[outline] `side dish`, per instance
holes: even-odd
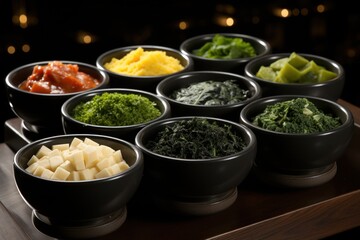
[[[230,125],[221,126],[216,123],[209,120],[197,118],[193,118],[189,120],[183,120],[174,124],[173,126],[167,126],[154,137],[154,139],[148,142],[146,147],[150,150],[161,155],[185,159],[206,159],[227,156],[238,152],[244,149],[245,145],[246,145],[244,139],[235,132]]]
[[[254,47],[250,43],[245,41],[241,38],[234,37],[228,37],[218,34],[216,34],[213,38],[211,42],[206,43],[198,49],[193,50],[193,54],[203,57],[207,58],[218,59],[230,59],[243,58],[252,57],[256,56],[256,52]]]
[[[19,85],[19,88],[26,91],[37,93],[53,94],[70,93],[77,92],[89,89],[96,87],[99,83],[99,81],[91,76],[83,72],[79,71],[79,66],[75,64],[64,64],[59,61],[53,61],[44,66],[35,66],[31,75]]]
[[[34,156],[28,161],[26,171],[36,176],[49,179],[74,181],[83,180],[89,180],[107,177],[117,174],[124,171],[130,167],[124,160],[120,150],[115,150],[107,146],[98,144],[98,143],[88,138],[82,140],[78,138],[74,138],[71,143],[67,143],[54,145],[50,148],[44,145],[43,144]]]
[[[288,57],[282,58],[272,63],[268,66],[261,66],[256,75],[258,77],[262,79],[280,83],[317,83],[326,81],[335,78],[337,74],[324,68],[323,66],[318,65],[312,60],[310,61],[300,55],[294,52]]]
[[[73,111],[73,117],[77,120],[85,123],[104,126],[125,126],[143,123],[155,119],[161,115],[161,111],[156,107],[156,103],[146,97],[136,94],[130,94],[111,92],[106,92],[99,95],[95,95],[91,100],[78,104]]]
[[[215,81],[210,80],[197,83],[190,84],[189,86],[175,91],[169,96],[177,101],[188,104],[199,105],[219,105],[234,104],[246,100],[249,96],[249,91],[241,88],[235,82],[235,80]]]
[[[294,98],[294,99],[281,102],[272,105],[268,105],[264,111],[256,116],[253,120],[253,124],[262,128],[269,130],[278,132],[291,133],[308,134],[329,131],[338,127],[341,125],[340,119],[324,112],[319,109],[309,100],[305,98]]]
[[[156,50],[152,51],[146,51],[140,47],[135,50],[133,50],[126,55],[122,59],[112,58],[110,62],[104,64],[105,68],[116,73],[134,76],[156,76],[170,74],[177,72],[184,69],[179,60],[171,56],[167,56],[165,51]]]

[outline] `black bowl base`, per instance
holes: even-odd
[[[117,212],[100,219],[96,220],[96,222],[85,225],[77,226],[66,226],[54,225],[49,222],[46,217],[40,214],[35,211],[32,212],[32,220],[35,227],[41,232],[49,236],[60,239],[86,239],[98,237],[103,236],[112,232],[119,228],[125,221],[127,217],[127,210],[125,206],[124,208]]]
[[[60,135],[64,134],[63,130],[55,127],[54,128],[44,127],[39,127],[26,122],[22,120],[21,127],[23,134],[29,139],[34,141],[39,139],[53,136],[58,135]]]
[[[259,166],[255,164],[253,168],[256,176],[259,179],[266,184],[277,187],[294,188],[300,188],[313,187],[321,185],[329,181],[336,175],[337,169],[337,165],[338,164],[334,163],[320,169],[316,169],[316,171],[311,171],[307,173],[301,174],[287,174],[283,172],[278,172],[272,169],[267,169]]]
[[[213,214],[224,210],[231,206],[235,202],[237,198],[238,193],[237,188],[234,188],[221,195],[221,196],[215,199],[211,199],[204,201],[200,201],[195,202],[179,200],[166,197],[158,195],[153,195],[153,200],[156,205],[164,211],[181,215],[194,216],[200,216]]]

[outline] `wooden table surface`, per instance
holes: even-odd
[[[127,207],[128,214],[125,223],[115,231],[98,239],[139,239],[143,240],[150,239],[241,239],[319,239],[360,226],[360,124],[360,108],[339,99],[339,103],[348,108],[352,111],[356,124],[353,138],[342,158],[337,161],[338,169],[336,176],[330,181],[320,186],[303,189],[284,190],[267,187],[258,182],[251,173],[244,183],[238,186],[238,197],[233,205],[221,212],[212,215],[197,217],[182,217],[166,214],[159,211],[146,199],[142,199],[140,195],[135,195]],[[7,143],[0,143],[0,239],[29,239],[44,240],[52,238],[42,233],[35,228],[31,219],[31,210],[25,203],[17,191],[13,176],[12,167],[14,152]],[[12,119],[8,122],[13,126],[20,123],[18,119]]]

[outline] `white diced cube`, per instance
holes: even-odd
[[[34,163],[38,161],[40,159],[34,155],[33,155],[27,163],[28,167],[29,166]]]
[[[90,169],[85,169],[81,171],[79,171],[80,179],[83,180],[90,180],[94,179],[94,172]]]
[[[66,143],[62,144],[56,144],[52,146],[53,151],[54,150],[57,149],[61,151],[61,152],[66,150],[69,149],[70,146],[69,143]]]
[[[43,157],[44,156],[46,156],[50,154],[52,150],[47,147],[44,145],[42,145],[36,154],[36,157],[40,158],[39,159]]]
[[[75,137],[70,144],[70,147],[68,148],[73,149],[77,148],[77,146],[81,143],[82,143],[84,142],[80,139]]]
[[[100,146],[101,151],[103,154],[103,156],[107,157],[112,155],[115,151],[115,150],[110,147],[103,145]]]
[[[107,177],[112,176],[112,175],[108,168],[104,168],[106,169],[103,169],[96,174],[95,177],[95,178],[99,179],[97,178],[103,178]]]
[[[33,173],[33,175],[41,177],[41,176],[44,171],[45,170],[47,169],[41,166],[38,166]]]
[[[99,144],[91,139],[89,138],[85,138],[84,140],[84,144],[85,143],[92,146],[99,146]]]
[[[113,155],[115,162],[118,163],[124,160],[123,159],[123,158],[121,150],[118,150],[114,152]]]
[[[51,150],[51,151],[48,155],[49,157],[62,155],[62,152],[58,149],[55,149]]]
[[[40,159],[39,160],[37,163],[42,166],[48,169],[52,168],[50,166],[50,162],[48,157],[44,157]]]
[[[83,152],[85,164],[87,168],[90,168],[96,165],[98,161],[99,160],[97,151],[97,147],[89,145],[87,147],[83,149]]]
[[[73,181],[77,181],[81,180],[80,177],[80,175],[78,171],[72,171],[68,177],[68,180]]]
[[[120,173],[121,171],[119,164],[115,164],[109,167],[108,168],[112,175],[114,175]]]
[[[38,162],[36,162],[28,166],[25,170],[30,173],[33,174],[37,167],[41,165],[38,164]]]
[[[44,169],[41,175],[42,179],[43,178],[51,179],[52,174],[53,176],[53,171],[52,171],[48,169]]]
[[[76,150],[72,152],[72,159],[69,161],[71,161],[73,165],[76,170],[82,170],[86,168],[84,160],[84,156],[83,151]]]
[[[121,172],[126,170],[129,169],[129,165],[124,161],[123,161],[119,163],[118,164],[120,168]]]
[[[59,167],[54,171],[54,173],[51,177],[51,179],[64,180],[66,180],[70,174],[71,173],[63,168]]]
[[[59,167],[61,167],[70,172],[75,170],[74,165],[73,167],[72,163],[68,160],[64,161]]]
[[[96,166],[97,166],[97,167],[100,171],[113,165],[114,164],[115,164],[114,158],[111,156],[106,158],[105,158],[99,161]]]
[[[50,168],[53,171],[55,171],[57,167],[61,165],[64,161],[61,155],[55,155],[57,156],[53,156],[49,158]]]

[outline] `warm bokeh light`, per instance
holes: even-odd
[[[289,17],[290,13],[288,9],[282,9],[280,13],[281,17],[285,17],[283,18]]]
[[[321,4],[319,4],[316,9],[318,9],[316,10],[320,13],[323,13],[325,10],[325,5]]]
[[[184,30],[186,30],[188,27],[188,25],[186,21],[181,21],[181,23],[180,21],[178,25],[179,29]]]
[[[302,8],[301,11],[301,15],[306,16],[308,15],[308,11],[309,12],[307,8]]]
[[[234,25],[234,19],[230,17],[226,19],[226,25],[230,27]]]
[[[14,54],[16,52],[16,48],[15,47],[11,45],[12,46],[8,46],[7,50],[8,54]]]
[[[21,14],[19,17],[19,20],[20,24],[26,24],[27,23],[27,19],[28,19],[26,15],[25,14]]]
[[[28,53],[30,50],[30,45],[28,44],[23,44],[22,46],[22,50],[24,53]]]
[[[88,44],[90,44],[92,41],[92,37],[89,35],[84,35],[83,38],[83,43]]]

